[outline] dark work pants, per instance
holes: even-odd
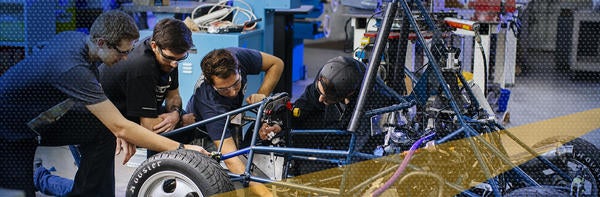
[[[42,146],[60,146],[74,144],[80,144],[79,148],[82,156],[80,165],[74,180],[73,191],[68,195],[75,196],[115,196],[115,190],[114,165],[115,138],[101,122],[88,112],[76,112],[71,111],[63,116],[60,121],[46,128],[40,130],[42,137]],[[2,162],[0,165],[0,187],[14,189],[25,190],[28,196],[34,196],[33,181],[33,161],[37,144],[34,139],[11,140],[1,139],[0,158]]]

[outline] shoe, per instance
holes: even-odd
[[[43,165],[43,163],[41,158],[35,158],[34,161],[34,171],[38,168],[43,167],[42,163]]]

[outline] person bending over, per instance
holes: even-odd
[[[232,47],[233,48],[217,49],[210,52],[201,61],[202,75],[197,84],[193,95],[189,100],[186,111],[192,113],[184,115],[184,124],[190,124],[196,121],[204,120],[227,112],[241,107],[244,100],[246,83],[248,83],[246,75],[251,74],[258,74],[262,71],[265,71],[264,79],[257,92],[249,95],[245,100],[249,104],[255,103],[260,101],[270,94],[278,82],[284,67],[282,60],[272,55],[255,50],[242,48]],[[224,126],[226,120],[223,119],[206,124],[204,128],[217,147],[219,147]],[[231,172],[239,174],[243,173],[245,169],[245,165],[238,157],[234,157],[224,161]],[[231,136],[231,132],[229,128],[225,134],[225,138],[223,144],[222,153],[226,154],[237,150],[236,144]],[[250,186],[251,191],[256,194],[262,196],[271,196],[270,192],[264,185],[251,181]]]

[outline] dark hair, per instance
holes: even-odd
[[[226,78],[237,72],[238,68],[238,60],[234,57],[232,53],[224,49],[215,49],[207,54],[201,61],[201,65],[202,73],[205,79],[209,84],[213,84],[212,76],[215,76],[219,78]]]
[[[90,40],[94,41],[101,38],[107,41],[107,45],[118,46],[122,40],[136,40],[140,37],[136,24],[131,16],[122,11],[116,10],[112,10],[103,13],[96,18],[90,29]]]
[[[360,87],[365,71],[365,67],[363,63],[350,57],[345,57],[339,56],[329,60],[323,67],[319,72],[316,80],[321,81],[322,84],[325,91],[324,93],[331,97],[340,99],[349,97],[356,93]]]
[[[191,30],[181,20],[170,18],[166,18],[159,21],[154,28],[152,38],[161,49],[168,49],[174,53],[181,54],[189,50],[193,45],[191,34]]]

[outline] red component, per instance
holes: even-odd
[[[422,31],[421,33],[424,39],[431,39],[433,37],[433,33],[426,31]],[[408,40],[409,40],[413,41],[417,39],[417,37],[416,33],[411,32],[410,34],[409,32]]]
[[[388,39],[399,39],[400,35],[400,33],[398,32],[390,32],[388,36]]]
[[[286,108],[289,110],[292,110],[293,107],[291,102],[289,100],[286,104]]]
[[[477,0],[468,2],[469,8],[474,9],[475,11],[473,20],[480,21],[498,21],[499,19],[498,15],[501,10],[501,4],[502,0]],[[504,7],[504,11],[508,13],[516,12],[516,5],[515,0],[506,0]]]
[[[501,4],[502,0],[476,0],[468,2],[469,8],[474,8],[476,12],[500,12],[501,10]],[[504,11],[507,12],[511,13],[515,11],[516,9],[516,5],[515,0],[506,0],[505,4],[504,5]]]
[[[375,38],[377,36],[377,32],[366,32],[362,35],[365,37],[371,38]]]

